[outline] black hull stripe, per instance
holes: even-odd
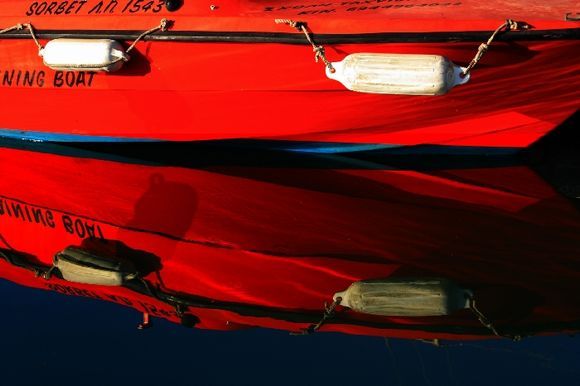
[[[376,43],[426,43],[449,42],[480,42],[487,39],[492,31],[472,32],[388,33],[341,34],[314,34],[315,41],[320,44]],[[238,32],[175,31],[169,31],[146,36],[144,40],[195,42],[222,42],[255,43],[309,44],[302,34],[294,33]],[[43,30],[37,32],[38,37],[42,39],[71,38],[86,38],[95,39],[106,38],[118,40],[134,40],[143,31],[93,30]],[[566,40],[575,40],[580,39],[580,28],[571,28],[569,29],[545,30],[531,30],[512,32],[500,35],[495,39],[499,41]],[[0,39],[27,39],[31,38],[28,31],[14,31],[0,35]]]
[[[233,167],[250,168],[296,168],[326,170],[419,170],[426,171],[456,169],[518,166],[525,165],[526,150],[517,148],[445,146],[429,145],[409,146],[339,154],[295,152],[274,147],[268,147],[266,141],[236,140],[188,142],[82,143],[37,142],[8,138],[0,138],[0,147],[76,157],[98,159],[124,163],[154,166],[168,166],[195,169],[209,169]]]

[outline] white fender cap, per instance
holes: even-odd
[[[46,45],[40,52],[45,65],[54,70],[73,71],[98,71],[113,72],[119,70],[123,64],[129,57],[120,43],[114,40],[108,39],[69,39],[63,38],[50,41]]]
[[[469,79],[469,74],[463,76],[464,68],[456,65],[445,57],[437,55],[396,54],[362,53],[350,54],[340,62],[333,62],[334,72],[327,68],[326,73],[329,78],[339,81],[348,89],[353,91],[378,94],[418,95],[441,95],[446,93],[455,86],[466,83]]]

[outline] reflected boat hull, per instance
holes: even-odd
[[[538,333],[574,330],[580,315],[580,302],[566,295],[578,290],[580,270],[577,260],[580,215],[576,208],[525,166],[420,172],[408,170],[367,170],[275,169],[232,166],[206,170],[131,164],[3,149],[0,207],[0,232],[5,249],[17,251],[46,266],[51,265],[54,254],[72,245],[89,247],[96,240],[117,254],[127,250],[157,257],[162,267],[158,274],[152,273],[145,278],[170,292],[209,300],[216,306],[189,307],[200,320],[198,327],[227,330],[257,326],[298,331],[319,320],[323,304],[354,281],[387,277],[424,276],[446,277],[474,290],[481,300],[481,306],[507,331]],[[322,331],[429,339],[474,339],[494,336],[467,310],[445,317],[375,317],[347,312],[324,327]],[[29,286],[117,302],[176,322],[180,321],[172,306],[127,288],[109,288],[65,282],[57,278],[46,281],[1,261],[1,277]]]

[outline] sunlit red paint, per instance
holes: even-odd
[[[322,142],[398,145],[435,144],[439,145],[523,148],[539,139],[579,108],[580,77],[578,67],[580,49],[577,36],[573,39],[523,40],[494,43],[472,75],[471,81],[444,96],[434,97],[371,95],[347,91],[340,84],[325,77],[323,65],[314,63],[311,47],[301,44],[151,41],[139,43],[132,59],[121,72],[113,74],[56,73],[44,67],[31,39],[0,39],[0,102],[3,107],[0,129],[136,139],[191,140],[246,138]],[[29,21],[40,31],[66,30],[68,35],[80,31],[146,30],[159,23],[161,16],[174,20],[172,32],[211,33],[300,34],[287,26],[274,24],[274,18],[283,17],[306,21],[314,34],[419,33],[428,38],[430,33],[492,31],[508,17],[529,22],[535,31],[578,30],[578,22],[564,21],[564,15],[574,10],[575,3],[570,1],[550,2],[549,6],[533,5],[522,1],[482,3],[478,1],[444,2],[423,6],[420,0],[410,0],[399,6],[377,1],[376,7],[358,2],[261,2],[227,1],[212,9],[209,3],[186,1],[182,9],[172,13],[163,8],[158,12],[122,11],[127,2],[121,2],[110,14],[88,13],[95,5],[90,0],[80,13],[48,14],[30,9],[32,2],[13,0],[0,3],[0,28]],[[412,42],[404,43],[326,44],[328,59],[337,61],[355,52],[382,52],[443,55],[462,66],[469,63],[483,40],[430,43]],[[319,12],[327,8],[336,10],[328,13]]]

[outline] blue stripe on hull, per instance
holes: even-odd
[[[133,144],[146,143],[172,144],[176,147],[190,146],[201,147],[214,147],[227,149],[267,151],[283,152],[308,155],[354,154],[359,153],[382,155],[410,156],[415,155],[453,155],[457,156],[508,155],[514,154],[523,149],[517,148],[461,146],[431,145],[427,144],[410,146],[394,144],[375,144],[353,143],[277,140],[245,139],[235,139],[213,140],[183,142],[133,137],[101,136],[95,136],[76,134],[53,133],[4,129],[0,129],[0,139],[50,144],[73,145],[89,144],[93,145],[104,144],[125,144],[129,146]]]
[[[160,140],[141,138],[115,137],[116,136],[93,136],[78,134],[55,133],[31,131],[26,131],[7,129],[0,129],[0,137],[5,138],[13,139],[36,142],[74,143],[127,143],[132,142],[136,143],[143,142],[160,142]]]
[[[203,142],[211,143],[236,144],[239,140],[239,143],[245,146],[250,145],[257,145],[261,148],[266,149],[286,151],[301,153],[331,154],[378,150],[398,147],[398,145],[372,144],[336,143],[320,142],[307,142],[260,140],[242,140],[232,139],[230,140],[204,141]],[[4,138],[35,142],[63,143],[120,143],[171,142],[163,140],[133,137],[101,136],[96,136],[77,134],[72,134],[4,129],[0,129],[0,138]]]

